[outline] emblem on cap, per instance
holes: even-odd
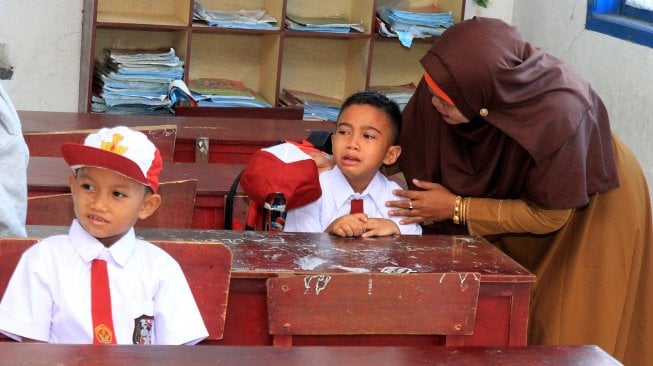
[[[112,152],[121,155],[125,154],[127,152],[128,148],[120,144],[124,138],[124,136],[115,132],[112,137],[112,141],[106,141],[106,140],[101,142],[101,149]]]

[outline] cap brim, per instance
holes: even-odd
[[[126,177],[134,180],[149,187],[149,185],[146,178],[137,164],[131,160],[122,156],[109,151],[80,144],[74,143],[66,143],[61,146],[64,159],[74,169],[85,166],[102,168],[114,171]]]

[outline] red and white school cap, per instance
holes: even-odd
[[[83,144],[73,143],[64,143],[61,148],[64,158],[73,170],[86,166],[108,169],[150,187],[154,193],[158,192],[159,176],[162,169],[162,160],[159,151],[144,133],[122,126],[110,128],[103,128],[96,132],[88,135]]]

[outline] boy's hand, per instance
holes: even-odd
[[[382,236],[387,236],[391,235],[400,234],[399,228],[395,222],[389,219],[379,218],[370,218],[364,226],[364,232],[361,236],[365,238],[369,237]]]
[[[366,214],[358,213],[360,214],[345,215],[333,221],[326,230],[325,232],[343,237],[365,237],[386,236],[400,234],[400,230],[395,222],[389,219],[375,218],[367,218]]]
[[[368,219],[366,214],[362,213],[358,213],[356,214],[346,215],[339,218],[333,221],[325,231],[328,233],[336,235],[343,237],[354,237],[361,236],[365,231],[364,227]]]

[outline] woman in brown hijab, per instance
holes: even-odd
[[[425,233],[466,234],[484,236],[536,274],[538,279],[532,294],[529,340],[530,344],[596,344],[627,364],[653,364],[653,240],[650,198],[644,175],[634,155],[611,131],[605,106],[595,91],[566,64],[523,41],[517,29],[497,19],[476,18],[456,24],[438,38],[421,61],[426,73],[403,113],[400,166],[412,189],[397,193],[412,201],[388,201],[392,215],[412,216],[405,223],[425,223]]]

